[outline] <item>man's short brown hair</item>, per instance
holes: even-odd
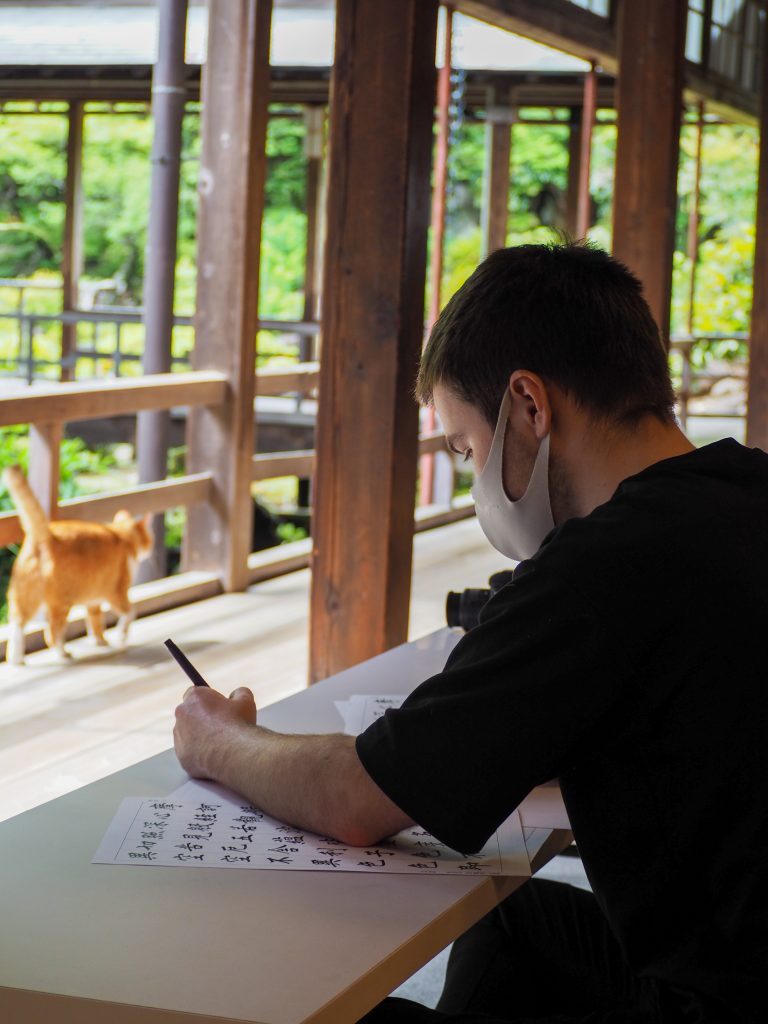
[[[490,424],[495,426],[503,393],[512,372],[527,368],[569,394],[596,418],[629,424],[649,413],[668,423],[674,419],[674,399],[666,352],[638,280],[625,266],[600,249],[583,243],[527,245],[498,250],[487,257],[447,304],[434,327],[422,358],[415,391],[420,402],[431,403],[435,384],[450,386],[461,398],[481,410]]]

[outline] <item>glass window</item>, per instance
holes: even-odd
[[[688,60],[701,64],[703,53],[703,25],[704,27],[703,15],[691,6],[688,12],[686,31],[686,38],[685,55]],[[703,2],[703,0],[698,0],[698,2]]]

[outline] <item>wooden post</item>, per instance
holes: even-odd
[[[759,163],[758,176],[755,249],[753,275],[753,298],[750,331],[746,432],[746,444],[768,451],[768,288],[765,284],[768,280],[768,60],[764,59],[762,65]],[[764,30],[764,53],[768,53],[768,24]]]
[[[82,271],[83,259],[82,236],[82,164],[83,142],[83,100],[74,100],[69,102],[68,121],[66,180],[65,185],[65,215],[62,256],[63,297],[62,308],[65,313],[77,309],[79,298],[79,281]],[[77,325],[64,323],[62,327],[61,358],[60,378],[63,382],[73,380],[75,375],[74,356],[77,345]]]
[[[144,374],[168,373],[171,369],[182,130],[186,95],[185,80],[185,52],[187,17],[187,0],[159,0],[160,22],[158,56],[152,75],[152,108],[154,131],[151,159],[152,168],[149,219],[144,279],[144,312],[145,336],[142,366]],[[171,415],[165,410],[139,411],[136,429],[136,448],[139,484],[165,479],[166,474]],[[153,529],[154,543],[150,557],[141,562],[136,579],[143,582],[165,576],[167,569],[164,514],[154,516]]]
[[[486,158],[482,232],[483,238],[483,253],[487,254],[506,245],[510,181],[511,140],[514,111],[509,104],[507,96],[500,96],[497,90],[492,90],[486,114]]]
[[[578,203],[580,179],[580,158],[582,146],[582,107],[571,107],[569,113],[569,128],[567,144],[568,152],[568,171],[565,201],[565,228],[568,235],[573,238],[577,238],[578,208]]]
[[[597,101],[597,72],[593,63],[589,72],[585,75],[580,138],[579,167],[576,213],[576,238],[587,238],[592,218],[592,200],[590,188],[592,143]]]
[[[434,58],[438,7],[436,0],[338,0],[331,108],[327,246],[324,283],[323,350],[321,359],[310,629],[310,678],[315,681],[406,640],[408,627],[419,412],[411,394],[422,344],[427,235],[430,211],[430,164],[435,86]]]
[[[247,560],[251,544],[252,505],[250,489],[254,443],[254,394],[260,243],[266,164],[265,142],[269,91],[269,58],[272,0],[230,0],[210,5],[208,57],[204,67],[196,325],[193,368],[225,371],[229,380],[228,400],[220,407],[191,409],[188,424],[188,472],[213,471],[215,501],[190,509],[184,547],[185,568],[217,571],[226,590],[244,589],[248,585]]]
[[[307,225],[305,252],[305,273],[303,319],[307,321],[315,319],[319,312],[318,280],[319,242],[322,226],[322,193],[325,110],[322,106],[313,105],[305,107],[304,113],[305,127],[306,191]],[[302,336],[300,343],[300,362],[309,361],[315,357],[313,340]]]
[[[316,104],[304,107],[305,136],[304,141],[304,154],[306,162],[306,225],[303,321],[310,321],[319,318],[321,268],[322,256],[321,245],[323,211],[325,108]],[[309,336],[301,334],[299,338],[299,363],[308,362],[317,359],[317,335]],[[311,508],[312,496],[312,482],[310,477],[299,477],[297,484],[296,504],[299,508],[306,509]],[[300,404],[300,395],[297,399],[297,408]]]
[[[663,337],[668,341],[676,206],[676,195],[687,4],[684,0],[647,0],[643,3],[623,3],[620,8],[618,33],[619,71],[617,91],[618,131],[614,193],[613,254],[628,266],[643,282],[645,294]]]
[[[29,457],[28,464],[28,478],[30,486],[49,520],[57,518],[60,472],[60,447],[62,436],[62,422],[44,422],[30,425]]]
[[[437,91],[436,130],[431,211],[431,255],[429,273],[429,306],[427,326],[430,331],[441,311],[442,280],[444,260],[445,226],[449,165],[451,84],[453,37],[453,6],[444,5],[445,23],[442,65],[438,73]],[[429,453],[421,456],[419,460],[419,503],[422,507],[434,501],[435,457]],[[434,430],[436,422],[435,409],[431,406],[425,410],[423,421],[424,430],[429,433]]]
[[[689,334],[693,334],[695,317],[696,282],[699,256],[700,242],[699,238],[700,228],[701,183],[705,109],[703,101],[700,101],[697,108],[697,132],[694,179],[694,188],[690,198],[689,207],[689,218],[687,244],[687,253],[691,263],[690,270],[687,327]]]

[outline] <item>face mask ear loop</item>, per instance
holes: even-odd
[[[511,403],[509,390],[505,389],[488,457],[479,477],[482,477],[488,470],[489,474],[496,468],[500,470],[503,462],[503,454]]]

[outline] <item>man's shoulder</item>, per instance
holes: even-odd
[[[713,520],[720,516],[728,518],[742,517],[757,520],[768,507],[768,455],[759,449],[745,447],[732,439],[726,439],[694,450],[686,454],[663,460],[624,480],[609,500],[585,517],[571,519],[551,535],[553,553],[568,547],[616,546],[632,547],[641,542],[658,543],[666,534],[683,530],[692,537],[703,526],[710,533]]]
[[[565,588],[577,591],[608,615],[620,615],[638,601],[666,599],[692,590],[709,576],[768,567],[768,535],[760,528],[768,515],[768,455],[757,449],[749,449],[729,439],[656,464],[623,482],[610,500],[585,517],[569,519],[551,533],[534,558],[519,565],[514,577],[524,586],[536,586],[536,579],[557,577]],[[738,546],[730,541],[738,536]]]

